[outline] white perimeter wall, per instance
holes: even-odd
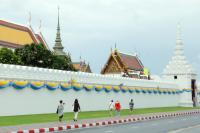
[[[128,104],[130,99],[134,99],[136,109],[137,108],[157,107],[174,106],[178,106],[180,95],[166,94],[133,93],[125,92],[127,93],[119,92],[117,93],[112,91],[112,92],[107,93],[104,91],[99,92],[93,91],[89,92],[84,90],[78,91],[79,92],[73,90],[63,91],[59,89],[52,91],[45,88],[38,90],[33,90],[30,88],[25,88],[21,90],[17,90],[11,87],[9,88],[0,89],[0,116],[14,115],[29,114],[55,113],[59,100],[63,100],[66,104],[65,111],[69,112],[72,111],[72,105],[75,98],[78,98],[81,106],[82,111],[106,110],[111,99],[120,101],[123,109],[128,108]],[[72,79],[74,79],[78,82],[83,83],[108,84],[113,85],[118,85],[122,83],[128,86],[153,87],[168,88],[177,89],[179,88],[177,84],[164,81],[152,81],[126,78],[109,76],[105,76],[98,74],[89,74],[85,73],[64,71],[31,67],[12,65],[0,64],[0,79],[11,79],[22,80],[37,81],[35,80],[44,81],[51,81],[68,82]]]
[[[54,91],[50,91],[45,88],[38,90],[33,90],[30,88],[26,88],[21,90],[17,90],[13,88],[6,88],[0,91],[0,103],[1,107],[0,112],[0,116],[14,115],[29,114],[54,113],[55,114],[58,103],[61,99],[66,103],[65,107],[65,111],[70,112],[72,111],[72,105],[75,98],[78,98],[81,106],[81,111],[102,110],[107,110],[110,100],[113,99],[114,101],[119,100],[121,103],[123,109],[127,109],[130,99],[134,99],[136,109],[137,108],[157,107],[174,106],[178,106],[179,98],[180,95],[174,94],[176,95],[170,94],[172,95],[166,94],[153,94],[145,93],[147,94],[139,93],[133,93],[125,92],[127,93],[119,92],[117,93],[112,91],[112,92],[107,93],[104,91],[98,92],[94,90],[89,92],[84,90],[78,91],[78,92],[73,90],[63,91],[59,89]]]
[[[77,82],[84,83],[104,84],[117,85],[121,84],[122,82],[124,85],[131,86],[136,86],[151,87],[170,88],[177,88],[178,86],[174,83],[167,81],[157,81],[138,79],[128,78],[111,75],[104,75],[92,73],[75,72],[58,70],[54,69],[48,69],[33,67],[14,65],[0,64],[0,79],[9,79],[18,80],[43,81],[49,81],[68,82],[72,79],[76,80]]]

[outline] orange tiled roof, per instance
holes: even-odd
[[[47,46],[43,38],[39,34],[37,35],[33,32],[31,28],[24,26],[16,24],[2,20],[0,20],[0,45],[1,45],[5,47],[13,48],[17,48],[22,46],[26,44],[36,43],[37,44],[42,43],[46,46],[45,47]]]
[[[140,60],[137,56],[125,54],[123,53],[119,53],[119,54],[121,58],[122,63],[127,67],[125,68],[136,70],[143,70],[143,66]]]
[[[80,62],[78,63],[73,63],[73,65],[76,70],[80,70],[81,68]]]
[[[91,72],[90,67],[89,65],[85,64],[85,63],[84,61],[82,65],[81,66],[81,62],[74,62],[73,65],[76,70],[83,72]],[[88,68],[89,66],[89,71],[87,70]]]
[[[103,69],[101,71],[102,75],[103,73],[104,75],[107,68],[108,67],[111,60],[111,59],[115,59],[114,60],[117,64],[121,72],[128,72],[128,70],[142,71],[143,69],[143,65],[139,58],[137,56],[121,53],[117,51],[115,51],[111,53],[108,59],[106,64],[105,64]]]

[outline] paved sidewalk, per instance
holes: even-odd
[[[129,118],[132,117],[130,118],[146,117],[154,115],[164,115],[172,113],[178,113],[194,111],[199,111],[198,109],[194,109],[192,110],[187,110],[179,111],[167,112],[157,113],[153,113],[137,115],[122,116],[118,117],[112,117],[102,118],[88,119],[84,119],[80,120],[77,122],[70,121],[56,122],[43,123],[31,124],[24,125],[12,126],[3,126],[1,127],[0,125],[0,133],[6,133],[14,131],[22,130],[35,129],[43,128],[56,127],[62,126],[75,124],[90,123],[100,122],[105,121],[109,121],[123,119]]]

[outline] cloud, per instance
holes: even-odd
[[[39,21],[42,18],[42,31],[50,47],[53,47],[55,38],[57,22],[57,6],[60,5],[61,33],[62,41],[66,51],[70,52],[74,61],[77,61],[81,55],[89,62],[94,72],[99,72],[101,68],[107,60],[111,47],[117,42],[118,49],[127,53],[133,53],[136,49],[141,55],[143,63],[150,68],[151,72],[156,74],[160,74],[171,57],[175,44],[176,24],[180,19],[183,27],[185,49],[189,59],[197,56],[200,49],[199,45],[200,21],[199,15],[200,13],[200,0],[194,0],[186,1],[180,0],[170,0],[166,1],[156,0],[82,0],[50,0],[46,1],[36,0],[1,0],[0,9],[2,19],[9,20],[18,23],[27,24],[28,16],[28,12],[31,11],[32,15],[32,25],[35,31],[38,31]]]

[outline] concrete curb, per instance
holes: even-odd
[[[167,113],[147,116],[141,117],[132,117],[125,119],[118,119],[114,120],[106,121],[91,123],[87,123],[77,124],[61,126],[57,127],[43,128],[36,129],[22,130],[11,132],[7,132],[10,133],[42,133],[53,132],[64,131],[78,129],[90,128],[102,126],[105,126],[119,124],[135,122],[151,120],[159,119],[163,118],[174,117],[180,116],[191,115],[200,113],[200,110],[196,110],[198,111],[189,111],[177,113]]]

